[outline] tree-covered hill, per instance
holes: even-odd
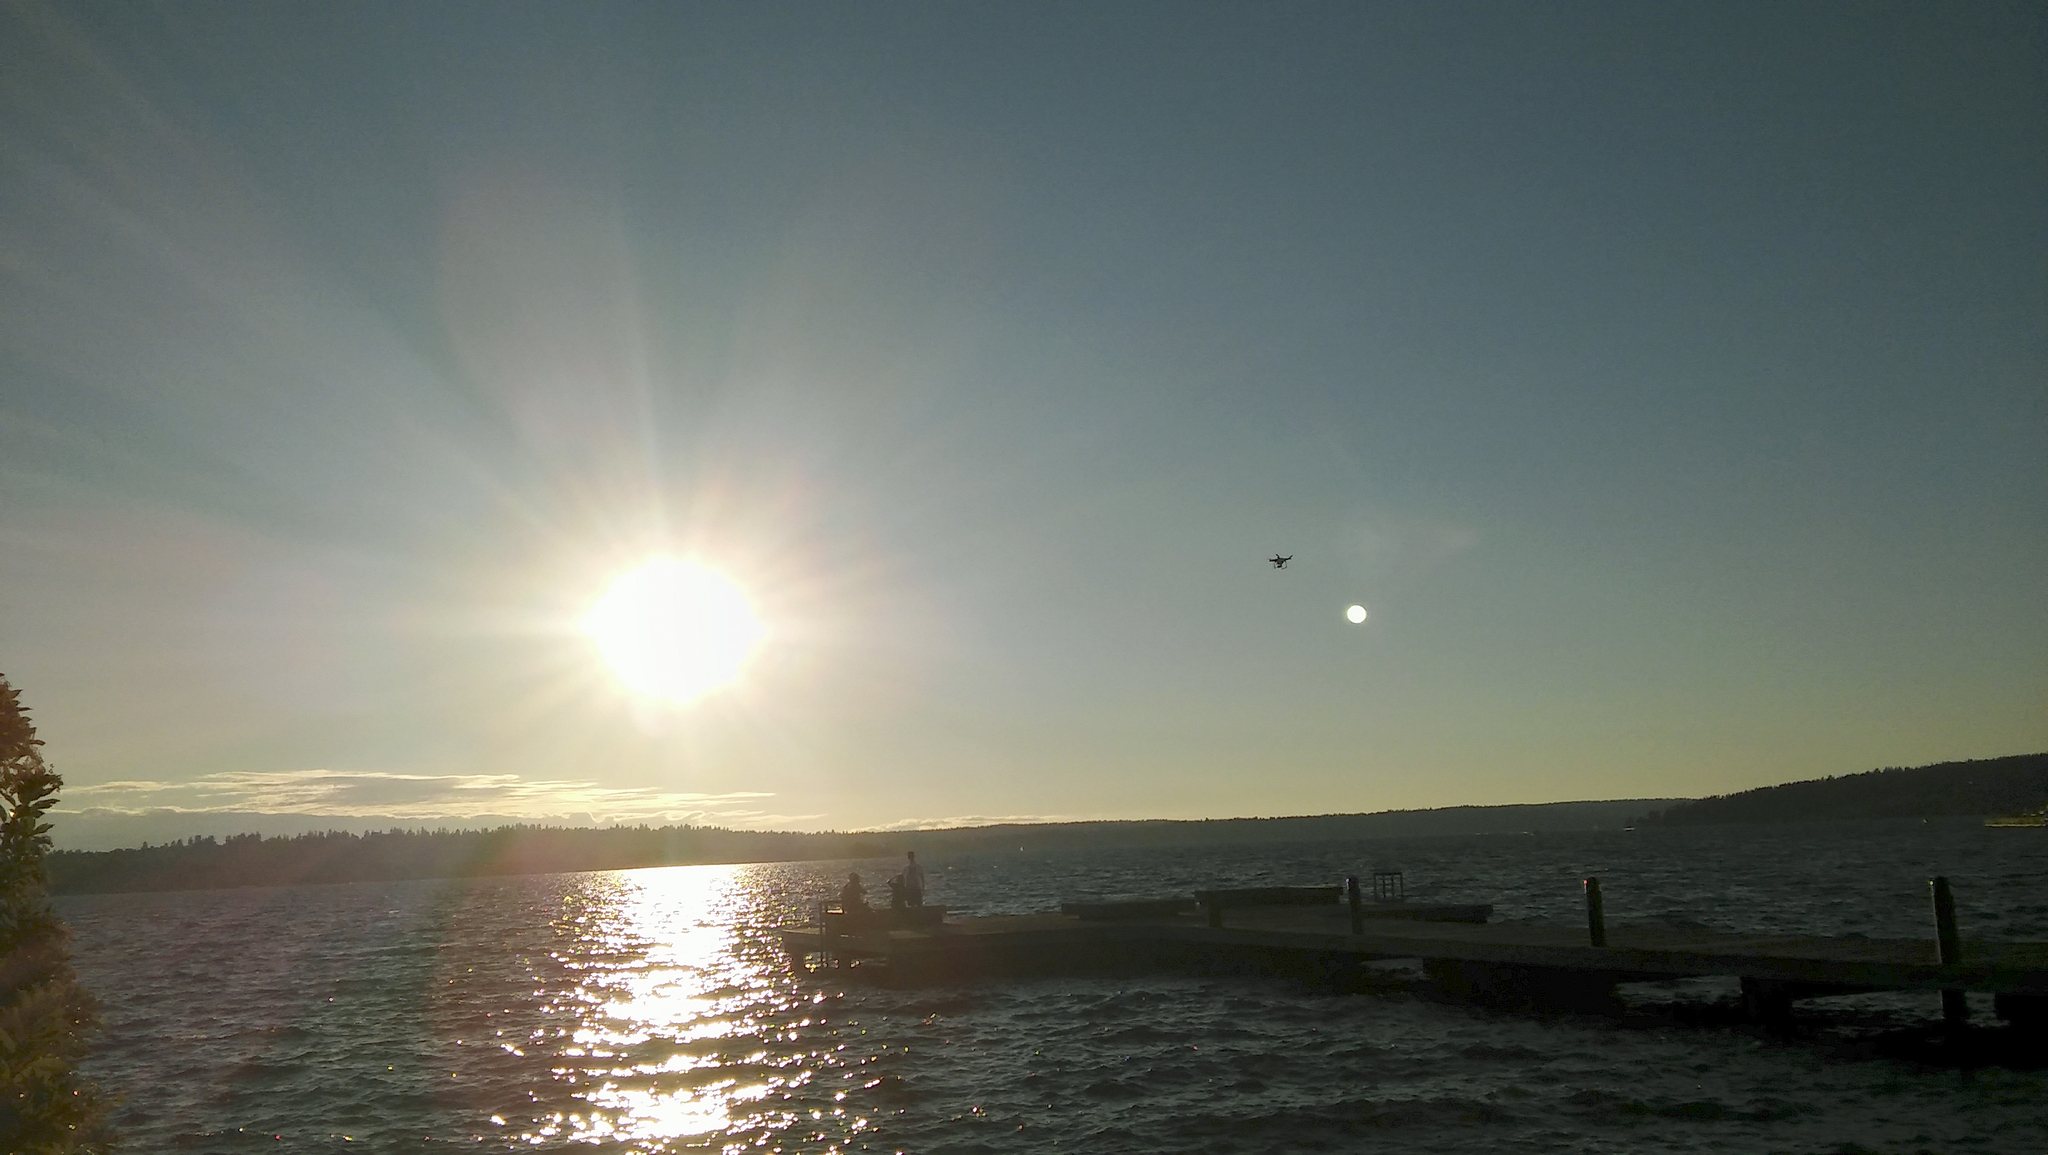
[[[1691,826],[1720,824],[1825,821],[1881,818],[1984,817],[2037,810],[2048,803],[2048,752],[1988,759],[1948,762],[1912,768],[1891,768],[1778,785],[1680,803],[1638,818],[1637,825]]]

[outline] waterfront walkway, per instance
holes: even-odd
[[[1960,1016],[1961,991],[1991,992],[2000,1017],[2035,1026],[2048,1024],[2048,943],[1955,942],[1949,963],[1941,963],[1935,934],[1921,940],[1734,934],[1691,928],[1620,924],[1598,928],[1485,922],[1487,907],[1368,903],[1359,914],[1336,901],[1310,904],[1226,906],[1161,912],[1133,903],[1133,917],[1087,917],[1066,913],[950,919],[916,930],[873,927],[840,934],[823,925],[784,928],[777,933],[794,961],[883,965],[905,981],[955,980],[985,975],[1046,972],[1066,973],[1222,965],[1241,970],[1329,975],[1383,960],[1417,960],[1439,985],[1462,995],[1576,1003],[1609,994],[1617,983],[1728,975],[1742,980],[1745,1003],[1760,1017],[1783,1017],[1795,999],[1877,990],[1944,991],[1951,1018]]]

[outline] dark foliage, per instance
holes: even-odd
[[[1892,768],[1792,783],[1685,802],[1644,816],[1637,825],[1693,826],[1697,825],[1966,816],[1982,817],[2029,812],[2048,804],[2048,752],[1980,760],[1949,762],[1913,768]]]
[[[77,982],[69,961],[66,930],[50,906],[45,874],[50,826],[44,820],[62,781],[44,762],[32,723],[19,704],[19,693],[0,675],[0,1150],[26,1155],[107,1151],[104,1103],[74,1072],[96,1020],[95,1003]]]

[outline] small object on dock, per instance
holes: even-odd
[[[1591,876],[1584,879],[1584,884],[1590,945],[1597,947],[1607,946],[1604,922],[1604,911],[1599,879]]]
[[[1944,967],[1958,965],[1962,960],[1953,899],[1948,880],[1945,876],[1936,876],[1930,883],[1937,936],[1937,960]],[[1941,993],[1944,1022],[1953,1028],[1965,1025],[1968,1015],[1967,1003],[1964,990],[1944,988]]]

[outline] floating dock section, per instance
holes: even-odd
[[[1413,960],[1445,992],[1487,1001],[1582,1004],[1611,1000],[1616,984],[1715,976],[1739,978],[1746,1010],[1762,1020],[1784,1020],[1798,999],[1873,991],[1941,991],[1945,1018],[1959,1025],[1967,1014],[1962,991],[1990,992],[1998,1017],[2036,1029],[2048,1028],[2048,943],[1981,942],[1957,937],[1945,881],[1935,880],[1936,934],[1921,940],[1738,934],[1649,925],[1605,926],[1596,880],[1588,880],[1588,926],[1491,923],[1489,905],[1361,901],[1357,885],[1201,891],[1195,897],[1071,903],[1044,914],[956,918],[926,913],[915,926],[882,913],[849,916],[824,913],[817,924],[776,931],[794,964],[883,966],[895,982],[947,982],[1016,974],[1087,974],[1194,968],[1342,979],[1380,961]]]

